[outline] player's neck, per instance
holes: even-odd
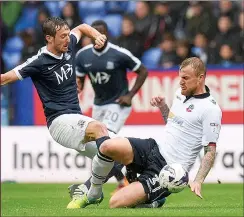
[[[194,95],[198,95],[203,94],[207,92],[204,84],[203,86],[201,86],[198,88],[197,89],[194,94]]]
[[[53,48],[47,45],[46,47],[49,52],[55,55],[60,57],[62,54],[62,52],[59,52]]]

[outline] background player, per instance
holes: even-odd
[[[131,105],[133,96],[136,94],[143,84],[148,74],[147,70],[143,65],[140,60],[129,51],[125,49],[106,41],[104,46],[101,48],[95,48],[92,44],[84,47],[77,52],[76,59],[76,69],[78,92],[82,91],[84,86],[85,76],[88,75],[95,93],[95,97],[92,112],[92,117],[97,120],[105,124],[108,129],[114,133],[118,133],[124,124],[131,111]],[[108,26],[103,20],[94,21],[91,26],[101,33],[108,37]],[[128,87],[127,72],[128,69],[135,72],[138,76],[134,85],[129,91]],[[119,182],[118,189],[124,186],[124,177],[122,172],[118,172],[116,176],[115,176]]]
[[[165,142],[162,144],[158,144],[152,139],[118,138],[110,139],[107,137],[103,137],[103,141],[98,151],[114,160],[121,162],[141,174],[137,181],[121,189],[112,196],[110,203],[110,208],[129,207],[134,206],[138,204],[151,202],[160,198],[162,199],[170,194],[167,190],[160,187],[159,182],[158,175],[165,164],[180,163],[185,170],[189,171],[193,165],[200,151],[204,146],[205,153],[198,172],[194,181],[190,183],[191,190],[202,199],[201,190],[201,186],[212,166],[214,162],[216,153],[216,145],[219,135],[221,124],[222,113],[219,106],[211,95],[207,86],[205,86],[206,69],[202,61],[195,57],[184,60],[181,65],[179,73],[181,89],[176,92],[172,106],[170,111],[163,98],[159,97],[153,98],[150,103],[153,106],[159,107],[163,117],[167,123],[166,127]],[[80,201],[80,207],[86,207],[89,203],[90,199],[89,190],[88,194],[84,194]]]

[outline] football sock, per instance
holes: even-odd
[[[98,152],[98,154],[93,158],[92,165],[92,171],[91,186],[89,190],[87,195],[88,197],[88,199],[96,199],[101,197],[102,191],[102,185],[105,181],[109,173],[113,167],[114,165],[114,161],[110,158],[104,155],[100,152]]]

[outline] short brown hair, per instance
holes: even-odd
[[[188,58],[183,61],[180,66],[180,70],[185,67],[189,65],[191,65],[191,66],[194,70],[195,71],[197,76],[201,75],[202,73],[205,77],[206,75],[206,68],[203,62],[200,58],[196,57],[190,57],[192,58]]]
[[[57,30],[63,28],[61,27],[65,26],[69,27],[67,22],[64,20],[58,17],[50,17],[46,19],[43,24],[42,28],[44,37],[46,37],[46,35],[49,35],[55,37],[56,33]]]

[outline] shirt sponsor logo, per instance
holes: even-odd
[[[97,72],[95,75],[90,72],[89,75],[92,83],[97,84],[106,84],[110,79],[111,75],[110,75],[105,72]]]
[[[184,121],[181,117],[177,116],[176,116],[171,112],[170,111],[168,118],[170,120],[174,123],[179,125],[182,126],[182,125],[184,122]]]
[[[54,72],[56,76],[58,83],[59,84],[63,83],[64,81],[69,79],[72,75],[73,74],[73,70],[72,65],[68,64],[63,65],[60,69],[60,73],[59,73],[55,71]]]

